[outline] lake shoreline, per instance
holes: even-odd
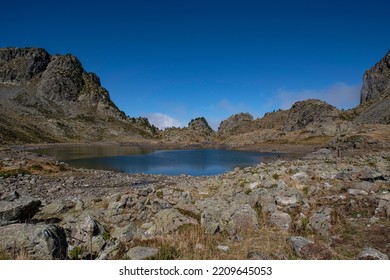
[[[160,174],[176,176],[181,174],[185,174],[193,176],[209,176],[221,174],[232,170],[237,167],[242,167],[254,166],[261,162],[269,161],[293,156],[284,153],[251,151],[246,150],[213,148],[207,147],[185,147],[182,149],[175,147],[158,147],[150,145],[122,145],[106,143],[99,144],[55,145],[46,146],[27,151],[38,154],[43,154],[64,162],[75,168],[81,168],[122,172],[132,174],[140,173],[151,174]]]
[[[197,143],[189,144],[167,143],[152,141],[142,141],[138,142],[96,142],[54,143],[35,143],[19,145],[6,146],[6,148],[17,150],[24,150],[28,151],[31,150],[55,147],[84,146],[133,146],[143,148],[148,148],[156,150],[171,150],[202,149],[218,149],[233,150],[257,152],[269,152],[295,154],[297,158],[299,156],[304,156],[321,147],[317,145],[297,144],[265,143],[261,143],[254,145],[244,145],[238,146],[215,143]]]

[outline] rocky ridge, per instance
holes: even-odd
[[[44,49],[36,48],[2,48],[0,52],[0,85],[1,127],[0,141],[7,143],[63,142],[104,141],[114,141],[150,138],[156,134],[157,129],[149,124],[145,119],[140,120],[127,118],[111,100],[107,91],[101,85],[99,78],[93,73],[86,72],[77,58],[69,54],[65,55],[50,55]]]
[[[169,144],[176,143],[182,145],[186,143],[189,144],[203,144],[207,145],[207,143],[212,141],[215,133],[209,125],[207,121],[204,117],[200,117],[191,120],[188,124],[188,126],[183,128],[178,128],[174,127],[165,129],[166,130],[160,132],[159,137],[164,143],[171,143]]]

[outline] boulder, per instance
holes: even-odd
[[[66,259],[68,246],[64,229],[56,225],[38,224],[13,224],[1,227],[0,228],[0,247],[10,252],[25,252],[30,258],[43,260],[50,259]]]
[[[331,225],[331,216],[333,209],[328,207],[323,207],[318,210],[311,216],[309,220],[309,224],[313,230],[317,232],[320,236],[327,237],[330,235]]]
[[[381,252],[380,251],[370,247],[365,247],[358,256],[358,259],[361,260],[389,260],[389,257],[385,254]]]
[[[358,189],[348,189],[348,194],[352,195],[353,196],[358,196],[363,195],[365,196],[369,194],[366,191]]]
[[[137,247],[132,248],[126,253],[126,257],[131,260],[144,260],[152,257],[157,255],[158,251],[158,249],[154,248],[137,246]]]
[[[272,213],[269,221],[270,223],[271,224],[275,226],[279,229],[283,231],[288,231],[290,228],[292,220],[289,214],[281,211],[274,211],[276,212]]]
[[[288,244],[290,245],[294,252],[297,256],[301,257],[303,256],[302,251],[303,247],[304,247],[310,244],[314,244],[314,242],[306,238],[299,236],[290,236],[292,237],[288,237],[287,240]]]
[[[73,202],[69,201],[56,200],[42,207],[38,213],[34,216],[34,219],[39,219],[43,220],[52,219],[61,219],[66,212],[75,205]]]
[[[292,236],[287,238],[287,242],[291,247],[296,255],[301,258],[304,259],[316,260],[315,259],[321,260],[332,259],[332,253],[329,248],[321,244],[316,243],[306,238],[299,236]]]
[[[378,215],[388,217],[386,218],[390,219],[390,201],[389,201],[385,199],[380,199],[379,202],[378,206],[375,211],[376,214]]]
[[[213,234],[217,232],[227,232],[229,235],[234,236],[248,230],[252,230],[258,228],[258,217],[256,212],[247,204],[237,204],[233,202],[231,203],[218,199],[207,199],[203,201],[197,201],[196,204],[201,210],[201,223],[205,228],[207,233]]]
[[[39,208],[41,205],[41,201],[30,197],[26,197],[12,196],[12,198],[7,195],[5,200],[0,200],[0,224],[7,224],[15,222],[24,222],[31,219],[39,210]]]
[[[105,246],[106,245],[106,241],[104,239],[101,235],[97,235],[99,236],[94,236],[92,239],[92,247],[91,245],[92,252],[96,254],[96,255],[100,253]]]
[[[115,244],[111,246],[106,246],[106,248],[102,251],[101,251],[96,259],[99,260],[106,260],[119,259],[121,251],[121,247],[119,244]]]
[[[135,238],[137,234],[137,228],[134,224],[130,224],[128,225],[123,227],[117,228],[114,230],[111,236],[116,239],[120,241],[125,243],[129,242]]]
[[[94,236],[101,235],[105,232],[104,228],[99,222],[89,215],[85,216],[82,216],[85,218],[80,220],[76,226],[72,229],[72,235],[71,240],[76,241],[82,245],[89,244]]]
[[[356,189],[364,191],[368,193],[372,192],[370,191],[375,191],[376,188],[377,190],[377,186],[373,183],[365,181],[361,182],[356,182],[358,183],[354,184],[353,189]]]
[[[176,209],[171,208],[169,209],[165,209],[157,213],[154,218],[154,222],[156,229],[157,233],[170,233],[175,231],[179,228],[184,225],[189,224],[195,225],[198,224],[198,221],[191,217],[186,216],[182,214]]]
[[[215,248],[218,250],[224,252],[226,252],[230,250],[230,247],[225,245],[219,245]]]

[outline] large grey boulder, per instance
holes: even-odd
[[[217,199],[207,199],[203,201],[197,201],[196,206],[201,210],[201,223],[205,228],[207,233],[213,234],[217,232],[227,232],[231,236],[236,236],[248,230],[252,230],[258,228],[258,217],[256,212],[247,204],[229,203],[223,200]]]
[[[175,231],[181,227],[181,226],[191,224],[189,225],[194,225],[199,224],[197,220],[191,217],[186,216],[182,214],[176,209],[171,208],[169,209],[165,209],[157,213],[154,218],[154,222],[155,228],[154,227],[155,234],[162,234],[171,233]]]
[[[38,212],[41,205],[41,201],[30,197],[20,197],[16,194],[12,196],[6,196],[4,199],[6,200],[0,200],[0,225],[8,224],[15,222],[24,222],[30,219]]]
[[[64,229],[56,225],[38,224],[14,224],[0,227],[0,248],[6,250],[12,254],[15,252],[23,252],[33,259],[40,259],[44,260],[49,259],[66,259],[68,246]]]

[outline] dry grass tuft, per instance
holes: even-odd
[[[272,259],[289,259],[294,258],[292,251],[286,242],[287,233],[282,233],[277,230],[264,225],[259,229],[242,231],[240,240],[233,240],[223,233],[218,233],[213,235],[207,234],[202,226],[196,225],[186,225],[173,234],[150,240],[133,240],[131,246],[145,246],[159,248],[159,253],[152,259],[171,259],[194,260],[221,260],[225,259],[234,260],[241,260],[248,259],[248,254],[257,252]],[[222,251],[217,249],[217,245],[224,245],[229,247],[229,251]]]

